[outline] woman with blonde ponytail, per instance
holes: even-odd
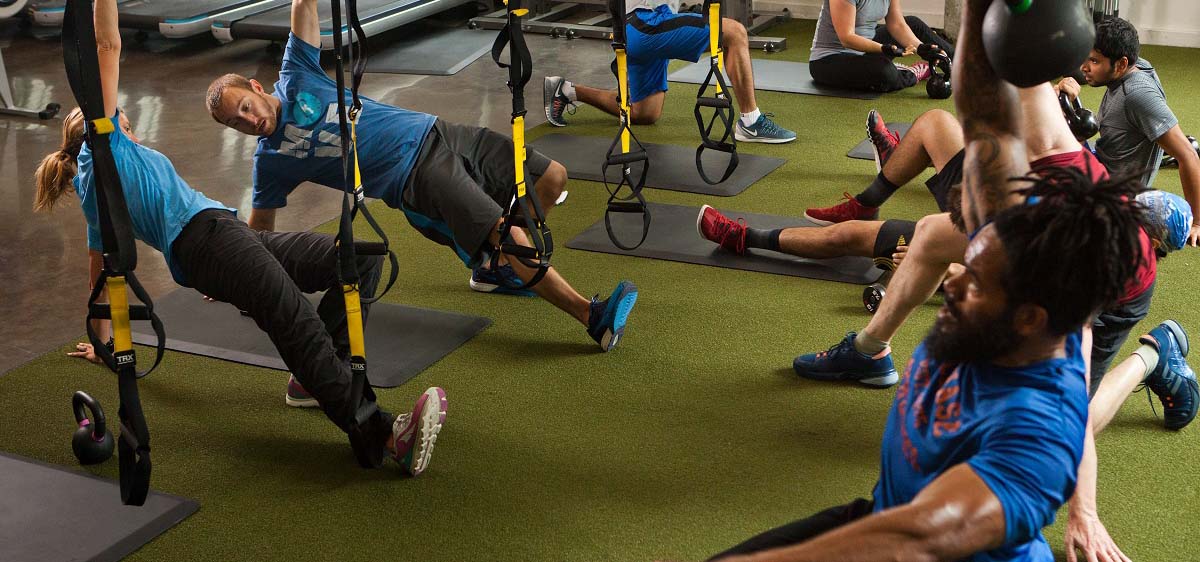
[[[445,415],[445,393],[437,387],[424,391],[411,412],[396,416],[381,409],[360,425],[355,414],[375,400],[355,393],[348,358],[347,322],[337,269],[335,237],[316,233],[256,232],[236,217],[236,211],[201,194],[180,177],[167,156],[140,144],[116,103],[121,41],[115,0],[97,0],[94,7],[97,48],[105,111],[115,128],[108,139],[135,237],[162,253],[176,282],[217,300],[230,303],[245,311],[267,332],[296,381],[305,401],[295,403],[289,384],[288,404],[319,407],[343,431],[371,437],[372,445],[385,448],[407,474],[416,475],[425,469]],[[72,186],[87,220],[92,279],[96,278],[103,262],[92,151],[85,140],[83,116],[78,108],[65,118],[61,148],[44,158],[36,173],[35,210],[50,210]],[[370,299],[379,280],[382,261],[380,256],[359,256],[360,294]],[[73,355],[97,361],[92,345],[81,342]],[[327,292],[318,312],[302,292]]]

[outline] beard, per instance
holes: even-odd
[[[945,320],[940,314],[925,340],[926,348],[934,359],[943,362],[961,363],[992,360],[1015,349],[1022,339],[1012,327],[1015,316],[1015,307],[1006,308],[1004,312],[994,317],[971,320],[964,318],[956,307],[954,301],[947,296],[945,304],[951,315]]]

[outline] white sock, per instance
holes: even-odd
[[[1137,356],[1142,359],[1145,364],[1145,368],[1143,376],[1143,380],[1149,377],[1149,374],[1154,370],[1158,363],[1159,355],[1158,351],[1152,346],[1144,344],[1134,351],[1133,355]]]
[[[743,113],[741,117],[741,123],[745,126],[751,126],[757,121],[761,114],[760,109],[756,109],[752,112],[748,113]]]
[[[568,81],[564,81],[562,87],[562,92],[572,103],[577,102],[577,96],[574,84]]]
[[[889,342],[877,339],[871,336],[864,330],[857,334],[854,343],[854,347],[860,352],[870,357],[874,357],[881,353],[888,348]]]

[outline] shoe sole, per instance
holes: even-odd
[[[792,142],[796,140],[796,137],[788,138],[773,138],[753,137],[743,136],[736,130],[734,136],[738,142],[749,143],[780,144]]]
[[[448,402],[444,390],[439,387],[431,387],[423,393],[413,411],[413,418],[417,420],[418,426],[416,430],[409,463],[406,468],[408,473],[414,477],[419,475],[428,468],[429,462],[439,433],[445,422]]]
[[[701,227],[702,221],[706,211],[713,208],[705,203],[701,208],[696,220],[696,229],[697,233],[701,239],[710,240],[704,235]]]
[[[804,217],[811,222],[819,226],[830,226],[837,223],[830,221],[822,220],[814,217],[805,212]]]
[[[894,369],[883,374],[861,377],[852,372],[820,373],[819,374],[801,370],[793,363],[793,370],[798,376],[805,379],[823,382],[856,382],[862,385],[873,388],[888,388],[898,383],[899,379],[898,372]]]
[[[482,282],[477,282],[473,277],[469,282],[469,287],[474,291],[482,293],[507,295],[514,296],[531,297],[537,295],[532,290],[518,289],[514,289],[500,285]]]
[[[314,408],[319,407],[319,403],[315,398],[299,399],[294,399],[289,395],[285,395],[285,405],[296,408]]]
[[[878,173],[882,172],[882,159],[876,144],[871,139],[871,135],[872,133],[870,124],[871,122],[870,115],[874,114],[878,117],[878,113],[873,110],[869,114],[867,124],[868,141],[871,146]]]
[[[600,341],[601,348],[606,352],[610,351],[616,347],[623,333],[628,317],[637,301],[639,291],[630,283],[624,283],[624,294],[618,297],[614,314],[613,325],[606,330]]]
[[[559,127],[565,127],[567,123],[558,123],[552,116],[553,101],[558,87],[551,87],[551,81],[548,77],[544,79],[543,92],[544,107],[547,120],[552,126]]]

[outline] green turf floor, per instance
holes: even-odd
[[[429,471],[416,480],[401,479],[395,470],[365,471],[355,466],[344,438],[321,414],[283,406],[283,374],[175,353],[141,386],[154,444],[154,488],[199,500],[202,510],[134,555],[133,560],[302,560],[543,561],[701,559],[760,530],[869,493],[878,473],[878,443],[894,392],[800,381],[790,373],[795,354],[823,349],[867,323],[858,286],[568,250],[564,243],[600,217],[605,195],[600,184],[572,181],[569,201],[550,215],[559,249],[554,264],[583,294],[606,293],[622,278],[634,279],[642,291],[619,349],[601,355],[580,326],[542,301],[476,294],[467,289],[467,273],[450,252],[419,237],[396,211],[377,211],[403,256],[403,276],[386,300],[488,316],[496,322],[484,333],[401,389],[381,391],[381,404],[401,410],[429,384],[448,391],[450,411]],[[1200,550],[1197,427],[1173,434],[1162,429],[1143,396],[1134,396],[1100,439],[1100,509],[1109,529],[1134,561],[1190,560]],[[708,203],[748,211],[799,216],[807,206],[830,204],[868,184],[874,164],[842,156],[863,134],[863,118],[873,106],[891,120],[910,120],[929,107],[952,108],[915,88],[872,102],[761,92],[759,105],[800,136],[786,146],[741,146],[743,152],[786,157],[790,162],[736,198],[723,200],[649,190],[652,201],[696,205]],[[70,399],[76,388],[91,391],[116,414],[115,384],[111,374],[55,352],[0,377],[0,449],[72,466]],[[1190,301],[1199,289],[1196,249],[1163,261],[1154,307],[1140,331],[1169,316],[1200,334],[1200,314]],[[1200,131],[1200,101],[1188,94],[1200,81],[1195,50],[1147,47],[1185,130]],[[692,145],[698,140],[691,111],[693,86],[675,85],[660,124],[638,130],[643,141]],[[885,210],[887,216],[915,219],[936,209],[918,183],[897,193]],[[937,301],[920,308],[893,344],[901,365],[933,320]],[[770,57],[805,61],[813,23],[795,22],[770,30],[789,39],[790,50]],[[568,133],[611,136],[616,123],[596,111],[581,107]],[[1156,186],[1179,193],[1178,172],[1163,171]],[[1047,534],[1052,546],[1062,544],[1062,518]],[[1087,89],[1083,101],[1095,109],[1103,92]],[[115,478],[116,461],[88,471]],[[63,327],[64,349],[75,338],[73,325]]]

